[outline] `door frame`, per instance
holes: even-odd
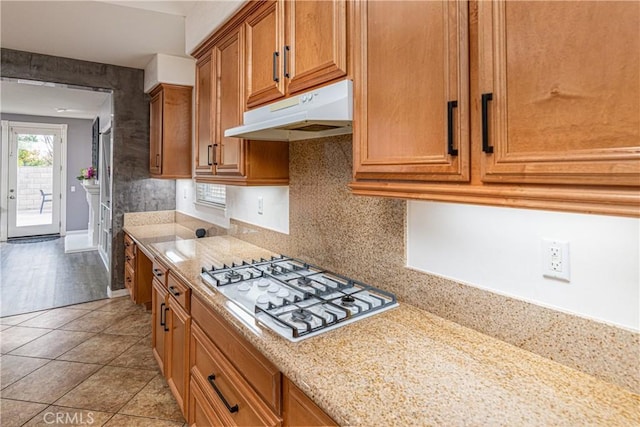
[[[35,128],[59,128],[61,136],[60,157],[60,189],[61,193],[60,206],[60,236],[66,236],[66,203],[67,197],[66,193],[67,185],[67,135],[68,125],[64,124],[10,121],[2,119],[1,124],[0,175],[0,241],[6,241],[8,236],[8,192],[9,170],[9,147],[10,141],[9,130],[11,126],[21,126]]]

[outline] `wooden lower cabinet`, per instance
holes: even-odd
[[[166,324],[166,312],[165,310],[168,296],[168,292],[162,283],[154,278],[153,282],[152,293],[152,351],[162,373],[165,374],[165,348],[166,334],[168,331]]]
[[[288,379],[284,376],[283,381],[283,425],[288,426],[337,426],[338,424],[331,418],[308,397],[296,386]]]
[[[148,310],[151,308],[151,294],[153,274],[152,271],[152,261],[147,257],[143,251],[138,248],[136,244],[130,236],[125,233],[125,286],[129,292],[132,301],[136,304],[144,304]]]
[[[170,388],[185,417],[187,416],[188,389],[189,387],[189,345],[191,322],[191,317],[181,305],[180,305],[171,294],[168,298],[166,316],[165,320],[168,328],[167,351],[167,361],[164,373]]]
[[[169,273],[160,266],[153,269],[156,276],[153,280],[152,295],[152,352],[184,416],[188,419],[189,393],[189,350],[191,331],[191,317],[188,309],[190,305],[190,292],[182,292],[187,285],[179,281],[169,271]],[[173,289],[167,288],[168,282]]]
[[[203,390],[209,401],[211,410],[228,425],[249,426],[281,426],[281,420],[261,399],[258,395],[197,324],[192,326],[191,353],[191,381],[197,383]]]

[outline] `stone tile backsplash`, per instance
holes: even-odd
[[[638,362],[640,351],[640,334],[563,313],[407,268],[405,258],[406,201],[402,200],[356,196],[350,193],[348,185],[352,178],[352,150],[351,135],[295,142],[290,143],[290,235],[283,234],[233,220],[230,233],[244,240],[273,251],[301,258],[334,271],[363,281],[395,293],[398,299],[561,363],[640,393],[640,370]]]

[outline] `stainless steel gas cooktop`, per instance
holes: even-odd
[[[341,326],[388,309],[398,306],[395,296],[390,293],[286,256],[278,256],[269,260],[263,259],[210,269],[202,268],[201,276],[206,283],[217,290],[251,314],[260,322],[280,335],[292,341],[298,341]]]

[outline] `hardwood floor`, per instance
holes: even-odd
[[[64,254],[64,239],[43,242],[20,244],[0,243],[0,317],[8,316],[91,301],[107,297],[108,274],[97,251]]]

